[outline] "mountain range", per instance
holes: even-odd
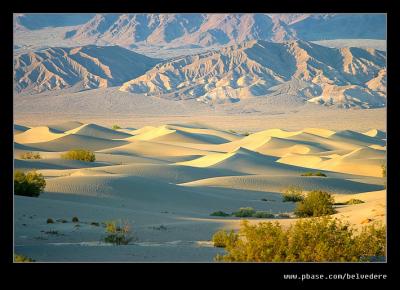
[[[29,92],[32,93],[38,93],[50,90],[57,90],[71,88],[77,91],[86,89],[101,88],[120,85],[124,82],[141,75],[146,71],[156,64],[158,60],[139,54],[118,46],[101,46],[90,45],[86,46],[76,47],[71,48],[55,47],[24,53],[18,54],[14,56],[14,73],[15,91],[19,93]]]

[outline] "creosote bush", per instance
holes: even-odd
[[[22,159],[41,159],[41,158],[40,154],[36,152],[37,153],[31,152],[26,152],[20,155],[21,160]]]
[[[17,195],[34,197],[38,197],[44,189],[46,185],[45,179],[44,179],[43,175],[34,171],[30,171],[25,174],[24,172],[20,171],[15,171],[14,176],[14,194]]]
[[[302,201],[304,198],[303,191],[301,187],[297,186],[290,186],[283,192],[282,197],[282,201],[285,202],[295,202]]]
[[[117,130],[122,128],[118,125],[113,125],[112,128],[113,130]]]
[[[294,214],[299,217],[315,217],[333,214],[336,212],[334,208],[333,209],[334,201],[333,197],[327,192],[322,191],[318,190],[314,190],[309,192],[303,201],[298,202]]]
[[[14,261],[19,263],[24,262],[34,262],[36,261],[26,256],[17,254],[14,254]]]
[[[256,225],[251,225],[245,220],[238,233],[233,233],[229,235],[224,231],[219,231],[213,235],[213,241],[215,246],[225,247],[226,255],[216,255],[215,260],[231,262],[351,262],[371,261],[376,258],[385,256],[386,236],[386,227],[380,224],[374,224],[364,227],[359,232],[346,223],[328,216],[311,219],[301,219],[286,229],[276,222],[263,222]]]
[[[303,176],[316,176],[323,177],[327,177],[327,175],[323,173],[319,172],[307,172],[300,175]]]
[[[54,222],[55,221],[51,218],[48,218],[46,222],[48,224],[53,224]]]
[[[73,224],[74,223],[78,223],[79,221],[78,217],[74,216],[72,219]]]
[[[232,215],[236,217],[252,217],[255,213],[256,211],[251,207],[243,207],[238,210],[240,211],[233,212]]]
[[[236,242],[237,236],[232,229],[228,234],[228,232],[224,230],[221,230],[217,232],[212,236],[212,240],[214,247],[218,247],[225,248],[227,245],[228,244]]]
[[[275,216],[271,212],[265,211],[256,211],[253,215],[253,217],[258,218],[274,218]]]
[[[76,160],[89,162],[93,162],[97,159],[95,159],[95,154],[92,152],[88,150],[82,149],[73,149],[75,150],[71,150],[63,154],[61,154],[61,158],[69,160]]]
[[[217,211],[212,213],[211,212],[210,216],[219,216],[224,217],[229,216],[231,215],[222,211]]]
[[[125,245],[129,244],[129,242],[133,240],[133,236],[131,236],[130,224],[127,222],[121,222],[111,221],[106,223],[106,230],[107,236],[103,239],[107,243],[111,243],[117,245]]]

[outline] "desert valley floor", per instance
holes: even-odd
[[[358,227],[367,223],[386,220],[386,194],[381,167],[386,159],[386,133],[381,130],[337,130],[313,128],[304,128],[296,130],[262,129],[248,133],[218,128],[193,122],[176,124],[167,122],[163,125],[130,127],[122,124],[123,129],[113,130],[108,125],[74,121],[29,127],[17,120],[14,130],[15,170],[36,170],[44,175],[47,184],[44,192],[38,198],[14,196],[15,234],[15,252],[28,256],[38,261],[79,261],[212,262],[215,255],[224,251],[211,245],[211,235],[220,228],[238,229],[241,218],[209,216],[214,211],[233,212],[242,207],[252,207],[257,210],[269,211],[276,216],[272,220],[288,225],[297,219],[293,215],[294,203],[282,201],[281,192],[291,185],[301,186],[305,190],[321,189],[333,193],[336,202],[344,202],[355,197],[365,202],[361,204],[336,206],[336,217],[346,220]],[[130,223],[135,240],[128,245],[116,246],[101,242],[106,232],[101,223],[112,220],[122,220]],[[95,151],[96,162],[85,162],[61,159],[60,154],[68,150],[82,148]],[[40,153],[42,160],[25,160],[20,158],[21,154],[30,151]],[[312,171],[324,172],[328,177],[305,177],[300,174]],[[70,220],[75,216],[79,218],[78,224]],[[48,218],[54,219],[55,223],[46,224]],[[290,217],[280,218],[280,213],[286,213]],[[266,220],[250,218],[251,222]]]

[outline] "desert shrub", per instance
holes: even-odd
[[[279,213],[277,216],[280,218],[290,218],[290,215],[286,213]]]
[[[121,129],[121,127],[117,125],[113,125],[112,128],[114,130]]]
[[[327,177],[327,175],[321,172],[307,172],[300,175],[303,176],[314,176]]]
[[[14,255],[14,261],[17,262],[34,262],[36,261],[32,259],[23,255],[15,254]]]
[[[97,222],[91,222],[90,225],[98,227],[101,225]]]
[[[80,222],[79,221],[78,217],[74,216],[72,219],[72,222],[76,223]]]
[[[333,207],[334,201],[333,197],[328,193],[323,191],[317,190],[313,191],[309,192],[303,201],[298,202],[295,211],[295,215],[299,217],[314,217],[332,214],[336,212]]]
[[[242,207],[244,208],[240,208],[239,211],[233,212],[232,215],[236,217],[251,217],[255,214],[255,210],[253,208],[249,207]]]
[[[37,151],[36,153],[32,152],[26,152],[20,155],[21,160],[22,159],[41,159],[41,157],[39,153]]]
[[[302,201],[304,198],[303,191],[301,187],[295,186],[290,186],[283,192],[282,201],[285,202],[295,202]]]
[[[244,221],[238,233],[233,233],[228,241],[225,234],[219,234],[218,238],[221,245],[225,245],[226,254],[216,256],[216,261],[255,262],[344,262],[369,261],[376,257],[380,257],[385,256],[386,234],[386,230],[384,226],[380,225],[372,225],[365,227],[359,232],[353,229],[349,224],[330,217],[322,217],[313,219],[301,219],[287,229],[283,228],[279,223],[265,222],[259,223],[255,225],[251,225],[246,221]]]
[[[232,229],[228,234],[228,232],[224,230],[221,230],[217,232],[212,236],[212,240],[214,247],[220,247],[224,248],[225,247],[229,244],[235,243],[237,236]]]
[[[258,218],[273,218],[275,217],[274,214],[271,213],[266,211],[256,211],[253,215],[253,217]]]
[[[359,204],[364,203],[364,201],[357,199],[351,199],[347,201],[343,204],[350,205],[355,204]]]
[[[71,150],[63,154],[61,154],[61,158],[69,160],[77,160],[89,162],[94,162],[95,160],[95,154],[92,152],[88,150],[80,149],[73,149],[75,150]]]
[[[44,189],[46,185],[45,179],[44,179],[43,175],[34,171],[30,171],[25,174],[24,172],[20,171],[16,171],[14,174],[14,194],[17,195],[34,197],[38,197]]]
[[[48,224],[53,224],[54,222],[55,221],[51,218],[48,218],[46,222]]]
[[[116,221],[111,221],[106,223],[106,230],[107,236],[103,239],[107,243],[111,243],[117,245],[127,245],[133,238],[133,236],[131,236],[131,232],[129,223],[125,222],[121,222],[117,223]]]
[[[211,212],[210,216],[219,216],[224,217],[229,216],[231,215],[222,211],[217,211],[212,213]]]

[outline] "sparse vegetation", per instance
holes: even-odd
[[[327,175],[321,172],[307,172],[302,174],[301,175],[301,176],[305,176],[307,177],[312,176],[327,177]]]
[[[41,157],[39,153],[38,152],[34,153],[36,152],[26,152],[20,155],[21,160],[22,159],[41,159]]]
[[[133,237],[131,234],[130,226],[128,222],[121,222],[117,223],[116,221],[111,221],[106,223],[106,230],[107,236],[103,239],[107,243],[111,243],[117,245],[125,245],[129,244],[130,241],[132,241]]]
[[[271,212],[265,211],[256,211],[253,215],[253,217],[258,218],[274,218],[275,216]]]
[[[290,218],[290,215],[286,213],[280,213],[276,216],[278,216],[278,218]]]
[[[229,244],[236,242],[237,236],[232,229],[228,234],[228,232],[224,230],[221,230],[217,232],[212,236],[212,241],[214,246],[224,248]]]
[[[313,191],[309,192],[303,201],[298,202],[294,214],[299,217],[315,217],[327,215],[332,214],[336,212],[333,207],[334,203],[333,197],[327,192],[322,191],[318,190]]]
[[[35,260],[33,260],[33,259],[23,255],[15,254],[14,255],[14,262],[19,262],[17,263],[26,262],[35,262]]]
[[[231,215],[222,211],[217,211],[212,213],[211,212],[210,216],[219,216],[224,217],[229,216]]]
[[[30,171],[25,174],[24,172],[20,171],[16,171],[14,174],[14,194],[17,195],[35,197],[39,197],[40,193],[44,191],[46,184],[45,180],[42,174],[38,173],[35,171]]]
[[[244,208],[240,208],[239,211],[233,212],[232,215],[236,217],[252,217],[255,213],[256,212],[253,208],[249,207],[242,207]]]
[[[90,225],[98,227],[101,225],[97,222],[91,222]]]
[[[115,130],[121,129],[121,127],[120,126],[115,124],[115,125],[112,126],[112,129]]]
[[[51,218],[48,218],[46,222],[48,224],[53,224],[54,222],[55,221]]]
[[[283,192],[282,201],[285,202],[298,202],[304,200],[304,197],[302,188],[298,186],[290,186]]]
[[[76,160],[88,162],[93,162],[96,160],[95,155],[94,153],[88,150],[82,149],[73,149],[75,150],[71,150],[63,154],[61,154],[61,158],[69,160]]]
[[[78,217],[74,216],[72,219],[73,224],[74,223],[78,223],[79,221]]]
[[[364,203],[364,201],[357,199],[351,199],[345,202],[338,203],[334,203],[334,205],[348,205],[359,204]]]
[[[224,247],[227,253],[223,255],[216,255],[216,261],[238,262],[345,262],[370,261],[379,257],[385,256],[386,234],[385,226],[378,224],[366,226],[359,233],[348,224],[331,217],[320,217],[313,219],[301,219],[287,229],[283,228],[279,223],[263,222],[252,226],[245,220],[238,233],[231,232],[228,236],[227,231],[217,231],[212,239],[215,247]]]

